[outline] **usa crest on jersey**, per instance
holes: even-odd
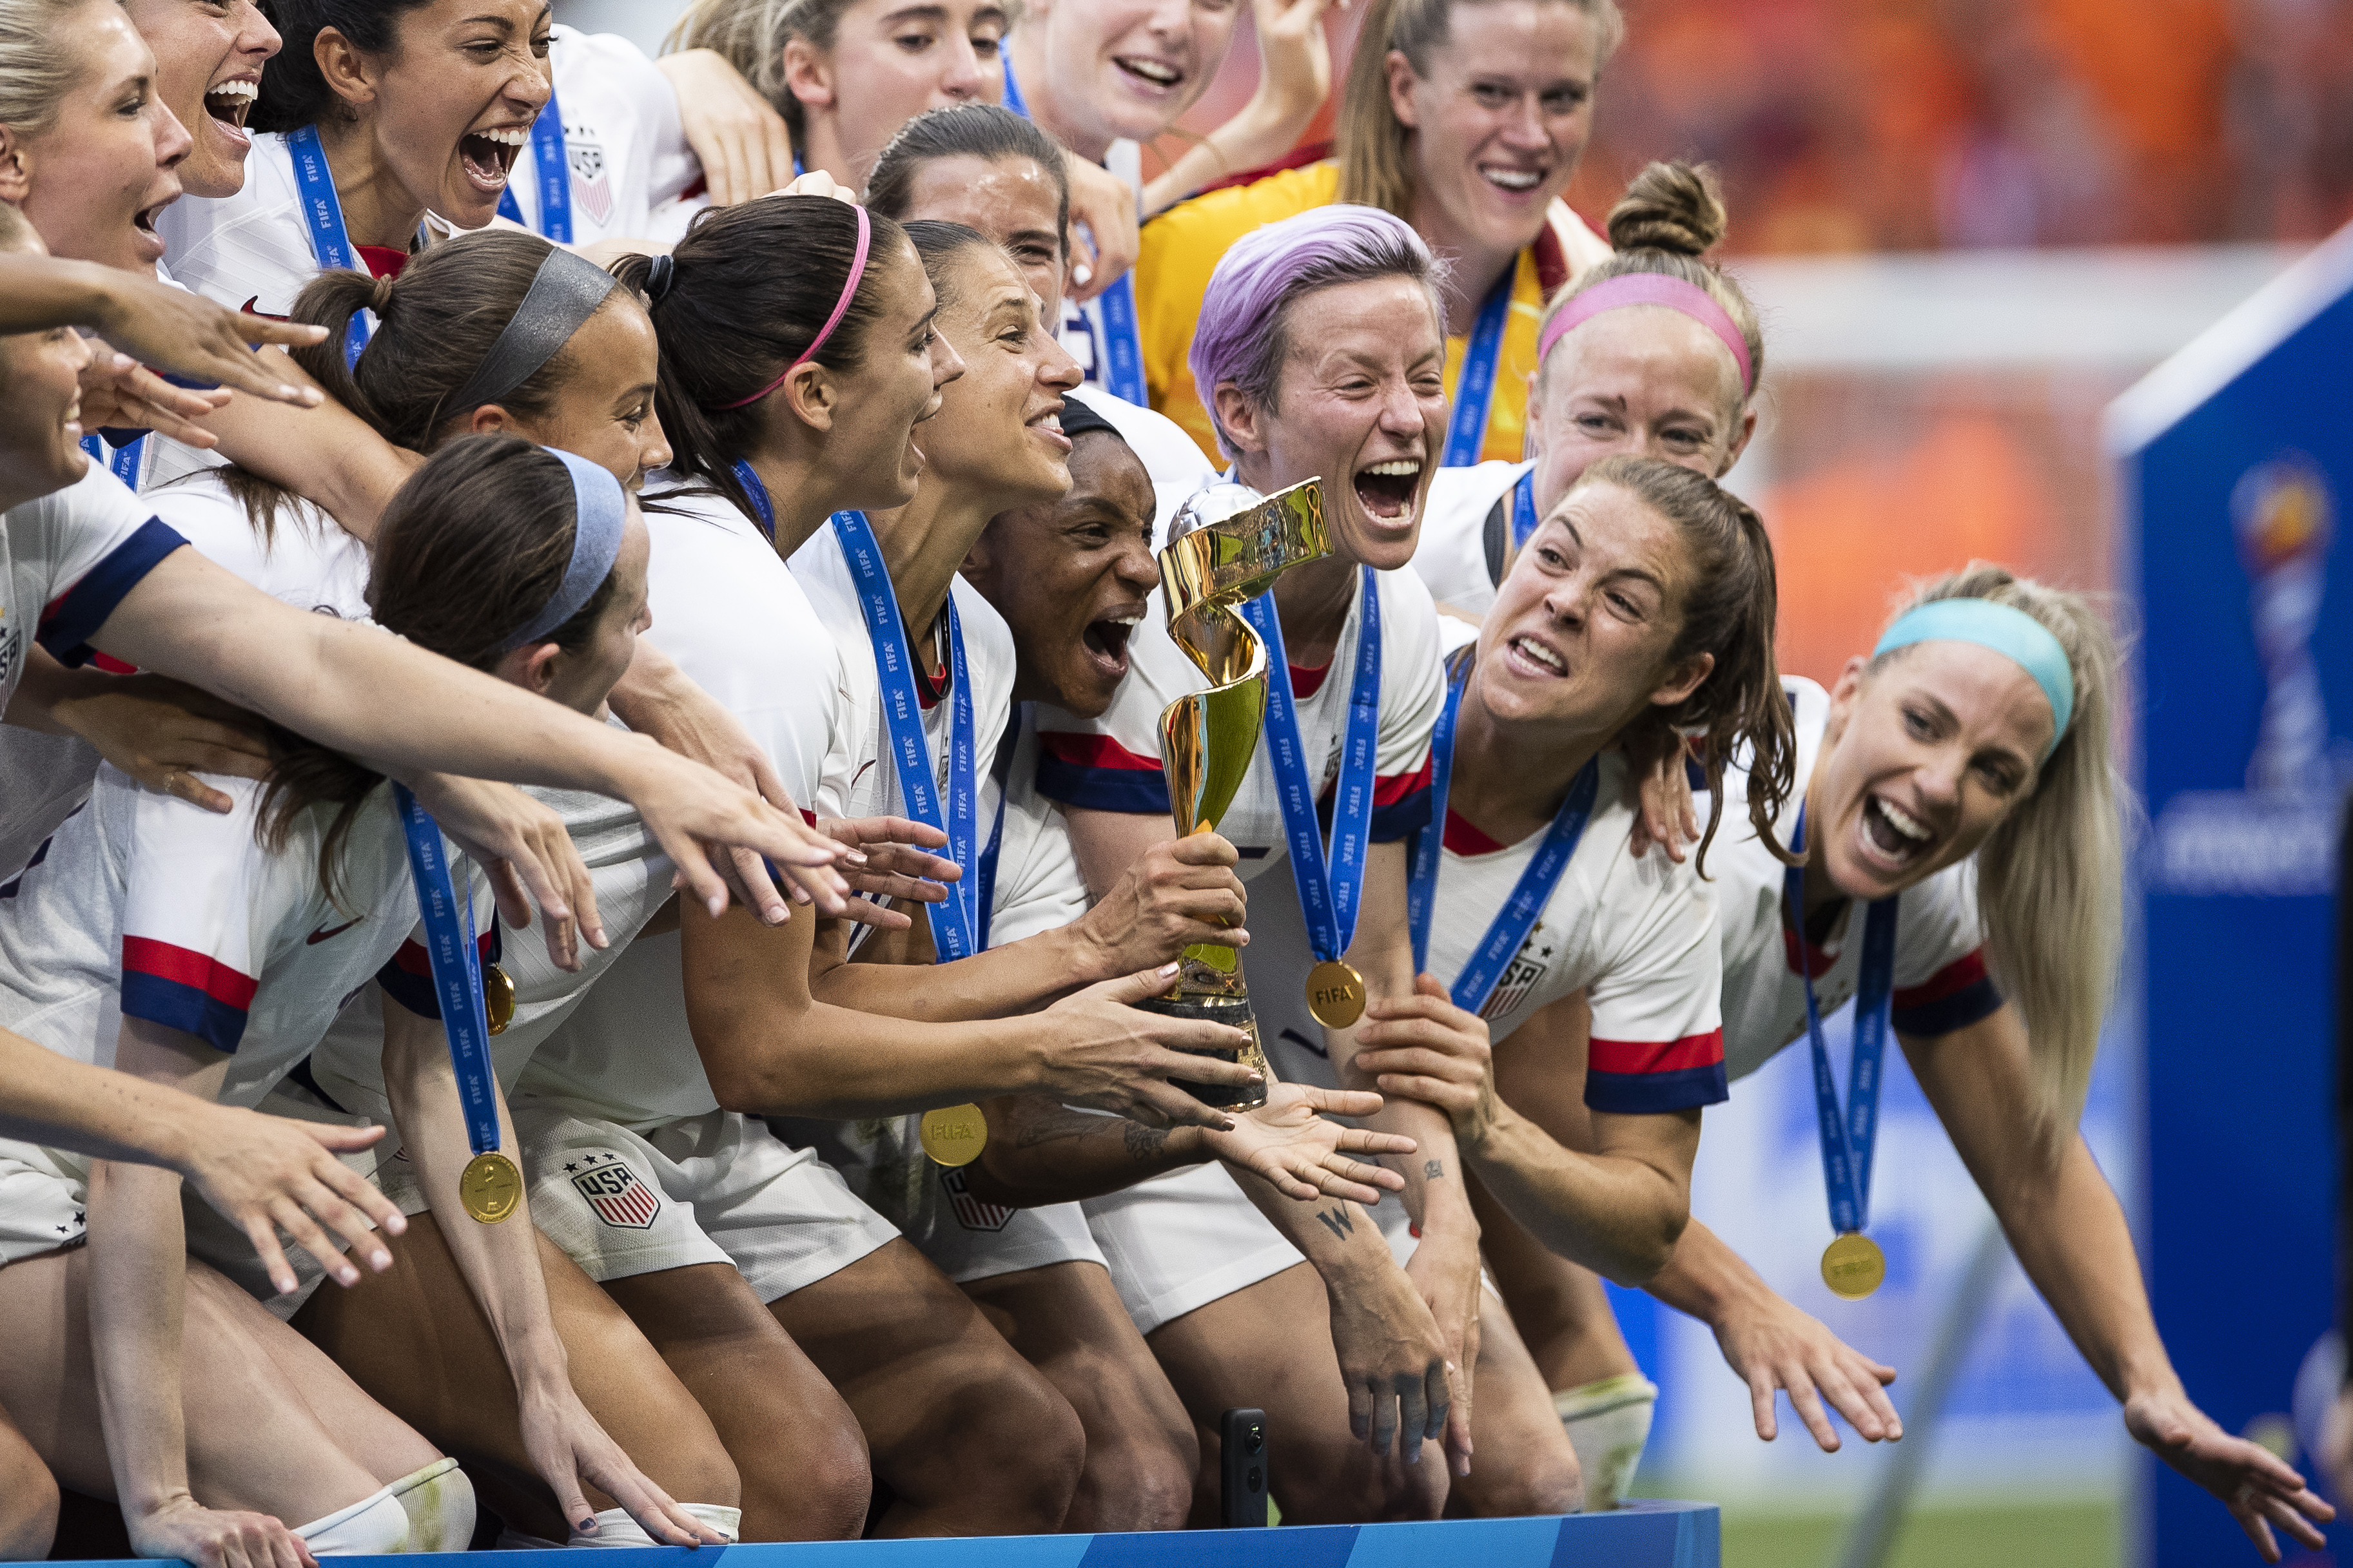
[[[967,1231],[1001,1232],[1018,1211],[1013,1208],[985,1202],[971,1194],[962,1168],[941,1170],[940,1179],[959,1225]]]
[[[609,1153],[585,1155],[579,1163],[588,1168],[572,1176],[572,1184],[605,1224],[620,1228],[649,1229],[660,1208],[660,1199],[617,1154]]]
[[[603,149],[597,142],[574,138],[582,132],[567,129],[566,157],[572,182],[572,195],[582,210],[602,226],[609,223],[613,215],[613,195]]]

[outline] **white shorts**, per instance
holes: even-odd
[[[1140,1332],[1147,1334],[1169,1321],[1307,1261],[1245,1194],[1221,1163],[1215,1161],[1171,1173],[1085,1203],[1082,1206],[1123,1301]],[[1370,1212],[1400,1267],[1411,1257],[1419,1242],[1401,1200],[1392,1194]]]
[[[1105,1262],[1079,1205],[1072,1203],[1029,1208],[1011,1208],[981,1201],[966,1193],[964,1171],[938,1165],[922,1152],[916,1134],[919,1117],[905,1116],[844,1122],[819,1122],[797,1119],[780,1123],[785,1136],[817,1150],[859,1195],[887,1218],[950,1279],[960,1284],[1068,1261]]]
[[[790,1148],[756,1121],[720,1110],[636,1131],[555,1100],[511,1100],[534,1223],[598,1282],[696,1264],[728,1263],[735,1267],[763,1302],[772,1301],[832,1275],[888,1244],[898,1235],[809,1150]]]
[[[0,1267],[79,1244],[85,1239],[86,1170],[75,1170],[47,1148],[11,1140],[0,1140]]]

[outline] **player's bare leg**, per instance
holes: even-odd
[[[1310,1266],[1302,1263],[1162,1325],[1145,1337],[1193,1420],[1203,1459],[1192,1521],[1197,1526],[1215,1523],[1219,1458],[1218,1422],[1226,1408],[1260,1407],[1268,1412],[1271,1492],[1288,1523],[1326,1523],[1436,1518],[1450,1493],[1444,1455],[1438,1444],[1423,1442],[1419,1464],[1405,1465],[1395,1447],[1382,1458],[1351,1435],[1346,1389],[1328,1331],[1329,1308],[1323,1280]]]
[[[55,1541],[60,1507],[59,1488],[38,1454],[15,1426],[5,1410],[0,1410],[0,1560],[21,1562],[47,1559]]]
[[[385,1238],[395,1262],[384,1274],[364,1273],[355,1288],[321,1287],[293,1321],[296,1327],[375,1398],[462,1461],[485,1503],[513,1529],[546,1540],[564,1542],[572,1531],[524,1451],[514,1384],[491,1325],[463,1278],[433,1215],[412,1215],[406,1235]],[[681,1502],[733,1506],[739,1494],[735,1468],[703,1413],[620,1309],[553,1243],[540,1234],[537,1244],[554,1324],[565,1347],[571,1382],[589,1412],[653,1483]],[[591,1508],[610,1509],[614,1500],[583,1483]]]
[[[609,1280],[604,1288],[650,1342],[681,1385],[701,1405],[741,1474],[744,1540],[856,1539],[865,1525],[872,1483],[865,1441],[851,1410],[731,1265],[707,1262]]]
[[[1577,1457],[1555,1410],[1550,1394],[1502,1301],[1492,1292],[1482,1291],[1481,1342],[1473,1388],[1472,1474],[1455,1479],[1449,1511],[1474,1517],[1511,1517],[1577,1511],[1583,1505],[1584,1493]]]
[[[867,1436],[876,1479],[890,1486],[895,1499],[875,1527],[881,1535],[1052,1533],[1061,1526],[1080,1481],[1085,1435],[1068,1401],[998,1335],[974,1303],[909,1243],[898,1238],[840,1271],[770,1303],[776,1319],[846,1399]]]
[[[1184,1527],[1191,1507],[1199,1451],[1191,1419],[1124,1307],[1104,1267],[1091,1261],[1075,1260],[969,1282],[962,1288],[1016,1351],[1053,1382],[1077,1414],[1085,1434],[1085,1467],[1063,1528],[1073,1533],[1168,1530]]]

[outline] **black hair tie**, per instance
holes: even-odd
[[[674,281],[675,265],[673,258],[666,253],[651,257],[646,282],[646,289],[649,305],[660,302],[670,291]]]

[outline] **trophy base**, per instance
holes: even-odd
[[[1132,1005],[1141,1009],[1165,1016],[1213,1022],[1248,1030],[1252,1040],[1247,1048],[1191,1053],[1250,1066],[1262,1079],[1261,1087],[1215,1085],[1174,1079],[1169,1081],[1205,1104],[1219,1109],[1246,1110],[1264,1105],[1272,1075],[1261,1045],[1257,1027],[1247,996],[1187,996],[1147,997]]]

